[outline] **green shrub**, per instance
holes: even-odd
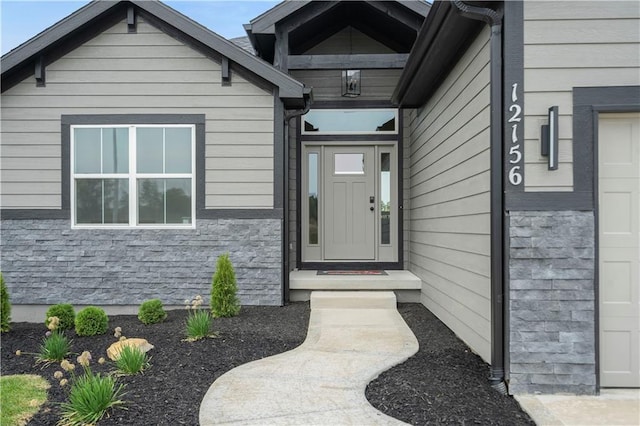
[[[93,306],[88,306],[77,313],[75,320],[75,329],[77,334],[81,336],[91,336],[105,334],[108,328],[108,318],[103,309]]]
[[[63,425],[76,426],[94,424],[104,417],[108,410],[125,404],[120,398],[124,395],[123,391],[124,385],[117,385],[114,377],[109,375],[103,376],[99,374],[93,374],[89,368],[85,368],[85,373],[79,376],[74,377],[69,396],[69,401],[61,404],[62,415],[59,424]]]
[[[75,312],[73,306],[70,304],[57,304],[52,306],[47,310],[45,318],[45,324],[48,328],[49,324],[49,318],[53,317],[57,317],[59,320],[58,329],[63,330],[68,330],[74,328],[75,316]]]
[[[45,337],[40,347],[37,357],[38,362],[45,362],[62,361],[70,352],[71,343],[65,335],[60,330],[54,330],[49,336]]]
[[[158,299],[152,299],[144,302],[140,306],[138,314],[138,318],[142,323],[147,324],[153,324],[161,322],[166,319],[167,315],[163,308],[162,302]]]
[[[116,361],[116,365],[121,374],[132,375],[140,373],[150,367],[149,358],[146,353],[137,347],[125,345],[122,348]]]
[[[186,328],[187,341],[196,341],[204,338],[210,336],[210,332],[212,320],[211,314],[208,311],[196,309],[191,311],[187,319]]]
[[[236,315],[240,312],[240,307],[237,295],[237,283],[234,269],[227,253],[218,257],[216,271],[213,276],[212,281],[211,298],[210,302],[212,314],[216,317],[231,317]]]
[[[6,286],[1,271],[0,274],[0,332],[5,332],[9,331],[10,327],[10,318],[11,306],[10,304],[8,290]]]

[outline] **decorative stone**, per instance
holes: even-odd
[[[138,338],[129,338],[124,340],[119,341],[111,345],[107,350],[107,355],[111,360],[116,361],[119,357],[121,352],[125,346],[136,347],[145,353],[154,348],[146,339]]]

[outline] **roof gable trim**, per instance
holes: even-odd
[[[283,99],[301,99],[305,97],[304,85],[261,59],[255,57],[234,44],[171,8],[158,1],[135,0],[114,2],[110,1],[96,0],[80,9],[16,48],[2,57],[2,77],[33,61],[35,57],[42,55],[46,50],[70,37],[103,17],[110,11],[123,4],[129,3],[203,44],[235,63],[255,74],[278,88],[279,96]]]

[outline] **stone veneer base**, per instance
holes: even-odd
[[[510,237],[510,261],[509,265],[510,283],[509,300],[510,306],[509,335],[510,376],[509,389],[511,393],[557,393],[594,394],[596,390],[595,345],[595,298],[594,277],[595,255],[594,216],[592,212],[569,211],[550,212],[528,211],[510,213],[509,223]]]
[[[137,305],[147,299],[158,298],[168,305],[178,305],[200,293],[208,303],[212,277],[218,255],[228,252],[236,270],[240,303],[247,305],[280,305],[282,301],[281,254],[281,221],[277,219],[198,219],[196,229],[71,229],[70,220],[29,220],[2,220],[1,266],[12,304],[43,305],[70,303],[77,305]]]

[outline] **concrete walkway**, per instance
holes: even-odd
[[[547,395],[517,395],[516,399],[524,410],[528,413],[538,426],[565,425],[569,426],[598,425],[630,425],[635,426],[640,425],[640,389],[602,389],[599,396]]]
[[[230,424],[310,425],[314,424],[369,425],[394,425],[403,423],[374,409],[365,398],[365,389],[368,383],[389,368],[404,361],[418,351],[418,342],[396,309],[396,299],[393,292],[313,292],[311,296],[311,312],[308,335],[304,343],[294,350],[237,367],[218,378],[209,389],[201,404],[199,418],[201,425]]]

